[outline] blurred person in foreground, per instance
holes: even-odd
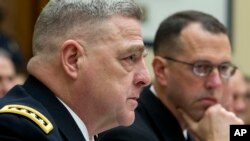
[[[239,69],[238,69],[235,74],[232,78],[229,83],[230,87],[232,94],[233,98],[232,99],[232,109],[233,111],[238,117],[243,118],[245,113],[246,107],[246,99],[247,89],[247,85],[244,78],[243,74],[241,73]]]
[[[16,73],[15,67],[11,59],[9,53],[4,50],[0,49],[0,98],[1,98],[15,85],[15,81]]]
[[[140,26],[141,10],[135,2],[131,0],[50,0],[44,8],[38,18],[35,25],[33,37],[33,56],[29,61],[27,67],[29,75],[24,85],[17,86],[10,90],[8,94],[0,100],[0,140],[18,141],[93,141],[96,134],[105,130],[121,125],[126,126],[131,125],[135,118],[134,111],[137,106],[137,100],[143,87],[150,83],[150,78],[144,62],[144,46]]]
[[[243,120],[245,124],[250,124],[250,77],[246,75],[243,77],[245,78],[245,82],[247,87],[247,91],[245,97],[245,109],[246,107],[244,114]]]
[[[232,97],[224,92],[227,88],[229,79],[234,75],[236,68],[231,62],[231,49],[229,39],[227,35],[225,27],[216,19],[210,15],[197,11],[183,11],[174,14],[164,20],[160,25],[157,31],[154,42],[154,58],[152,64],[155,76],[154,82],[142,92],[136,112],[135,122],[129,127],[118,127],[100,134],[99,137],[100,141],[171,141],[176,141],[195,140],[191,137],[194,137],[201,141],[229,141],[229,124],[243,124],[242,120],[236,117],[234,113],[227,110],[228,101]],[[190,136],[190,131],[193,136]]]

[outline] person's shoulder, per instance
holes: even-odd
[[[19,104],[9,104],[7,105],[6,105],[0,109],[0,114],[3,115],[8,115],[6,116],[2,116],[4,117],[3,120],[6,117],[10,117],[10,119],[16,119],[15,121],[19,120],[21,118],[26,119],[34,123],[34,125],[35,125],[40,128],[43,132],[47,134],[51,132],[53,128],[53,126],[51,122],[41,113],[35,109],[31,107],[25,105]],[[14,115],[16,116],[11,116]]]
[[[41,104],[31,97],[25,91],[20,88],[22,87],[16,87],[2,99],[0,99],[0,140],[4,140],[8,138],[12,138],[14,139],[21,138],[27,140],[48,140],[48,138],[54,138],[56,137],[59,141],[61,137],[53,120],[49,114],[46,110]]]
[[[54,125],[42,114],[38,111],[31,107],[25,105],[15,104],[9,104],[7,105],[6,105],[0,109],[0,140],[10,138],[21,138],[27,140],[46,140],[49,138],[53,139],[52,138],[56,136],[60,141],[60,137],[58,131],[54,130]]]

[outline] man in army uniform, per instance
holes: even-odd
[[[141,34],[140,25],[141,11],[137,4],[130,0],[50,0],[39,16],[35,26],[33,38],[33,57],[29,60],[27,68],[30,75],[29,75],[24,85],[15,86],[5,97],[0,100],[0,140],[3,141],[72,141],[88,141],[93,140],[94,136],[100,132],[119,125],[129,126],[134,120],[134,110],[137,106],[137,102],[141,89],[150,83],[150,78],[144,62],[144,46]]]

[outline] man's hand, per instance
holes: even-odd
[[[235,114],[231,112],[225,110],[221,105],[217,104],[208,108],[203,117],[200,121],[195,121],[188,116],[183,110],[179,110],[183,118],[186,122],[188,126],[188,128],[195,136],[199,138],[200,141],[229,141],[230,126],[228,125],[235,124],[243,124],[243,121],[235,116]]]

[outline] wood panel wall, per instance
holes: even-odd
[[[19,44],[26,63],[32,55],[32,36],[34,24],[37,18],[37,17],[41,10],[48,1],[49,0],[1,0],[0,2],[0,6],[4,8],[6,12],[6,18],[2,26],[3,26],[3,30],[11,36],[18,41]]]

